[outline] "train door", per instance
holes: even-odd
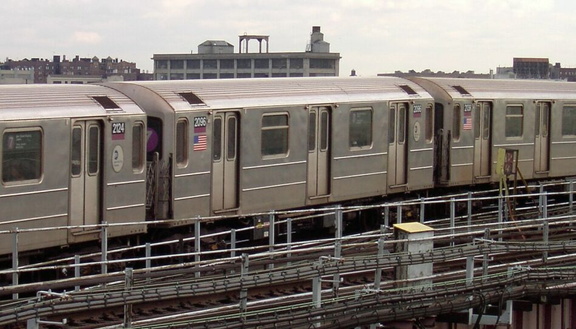
[[[238,138],[239,134],[239,121],[238,114],[234,112],[221,113],[216,113],[213,117],[213,149],[212,158],[213,162],[212,187],[212,206],[215,211],[230,209],[238,208],[238,154],[239,142]]]
[[[330,107],[322,106],[320,107],[312,107],[309,112],[308,133],[308,176],[307,180],[308,186],[308,197],[314,197],[321,196],[330,194],[330,179],[331,175],[330,168],[330,138],[331,114]]]
[[[407,103],[393,103],[390,108],[389,117],[389,131],[388,140],[389,144],[388,161],[388,185],[391,186],[407,184],[406,183],[407,170],[406,172],[407,163],[406,159],[407,155],[407,141],[406,137],[407,131]]]
[[[490,176],[491,160],[491,121],[492,107],[490,102],[479,102],[476,107],[475,120],[475,127],[474,132],[475,136],[474,149],[474,177],[483,177]]]
[[[101,166],[102,142],[102,136],[101,125],[99,121],[91,120],[75,121],[72,126],[71,164],[70,165],[71,176],[70,191],[70,225],[92,225],[99,224],[101,220],[101,182],[102,170]]]
[[[550,152],[549,148],[550,114],[551,103],[547,102],[537,102],[536,104],[535,141],[535,153],[534,157],[535,173],[540,173],[549,171],[549,164]]]

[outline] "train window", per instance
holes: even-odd
[[[32,130],[12,131],[4,133],[3,138],[2,163],[2,181],[5,183],[25,181],[35,180],[39,180],[41,176],[42,166],[42,132],[39,130]]]
[[[350,111],[349,134],[349,148],[355,148],[370,147],[372,143],[372,109],[354,109]]]
[[[288,119],[288,114],[278,114],[274,115],[265,115],[262,117],[261,144],[261,152],[262,156],[285,155],[288,153],[288,135],[289,130]]]
[[[388,142],[391,143],[395,143],[395,138],[396,134],[395,130],[396,124],[395,126],[396,118],[396,111],[395,107],[391,107],[389,113],[389,121],[388,138]]]
[[[523,133],[523,107],[520,105],[509,105],[506,107],[505,130],[505,137],[521,137]]]
[[[177,120],[176,131],[176,162],[178,166],[183,167],[187,166],[188,156],[188,121],[184,119]]]
[[[475,139],[479,139],[480,137],[480,120],[481,104],[477,104],[476,107],[474,115],[474,129]]]
[[[406,108],[401,106],[398,109],[398,143],[402,145],[405,141],[406,130],[405,132],[406,125]]]
[[[236,147],[237,143],[236,139],[237,133],[236,134],[237,126],[237,121],[235,117],[230,117],[228,118],[227,147],[227,160],[234,160],[236,157]]]
[[[324,110],[324,111],[321,112],[320,124],[321,122],[320,131],[320,150],[322,151],[326,151],[328,147],[329,135],[329,117],[328,112]]]
[[[425,137],[427,142],[431,142],[433,138],[433,131],[434,123],[433,108],[432,104],[428,104],[425,111],[425,121],[426,119],[425,125],[426,123],[425,132]]]
[[[309,152],[313,152],[315,150],[316,146],[316,112],[312,110],[309,114],[309,121],[308,142],[308,150]]]
[[[96,175],[99,171],[100,146],[100,129],[98,125],[93,125],[88,128],[88,175]]]
[[[141,171],[143,167],[144,159],[143,151],[144,135],[143,123],[138,122],[133,126],[132,137],[132,166],[133,170],[137,171]]]
[[[222,120],[220,117],[216,117],[215,119],[214,117],[213,130],[213,160],[218,162],[221,158],[222,154]]]
[[[461,108],[460,104],[455,104],[453,110],[452,132],[452,136],[454,141],[456,141],[460,140],[460,132],[462,119],[461,114]]]
[[[576,136],[576,105],[569,105],[563,107],[562,116],[562,136]]]
[[[80,175],[82,170],[82,128],[78,126],[75,126],[72,131],[71,159],[71,175],[76,176]]]

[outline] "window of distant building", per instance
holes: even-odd
[[[213,59],[206,59],[204,60],[203,61],[203,68],[206,69],[217,69],[217,60]]]
[[[303,58],[294,58],[290,59],[290,68],[293,69],[303,69]]]
[[[335,65],[334,60],[330,59],[310,59],[310,68],[319,69],[334,69]]]
[[[170,64],[170,68],[173,69],[183,69],[184,67],[184,61],[182,60],[172,60]]]
[[[276,59],[272,59],[272,68],[275,69],[283,69],[287,68],[287,59],[283,58],[280,58]]]
[[[156,63],[156,69],[168,69],[168,61],[166,60],[157,60]]]
[[[234,60],[232,59],[224,59],[220,60],[220,69],[234,69]]]
[[[251,59],[238,59],[237,62],[237,69],[251,69],[252,67]]]
[[[188,60],[186,61],[187,69],[200,69],[200,60]]]
[[[269,59],[256,59],[254,60],[255,64],[255,68],[258,69],[268,69],[269,67]]]

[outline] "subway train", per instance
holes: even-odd
[[[116,82],[94,85],[13,85],[0,87],[1,180],[0,191],[0,255],[10,256],[14,245],[13,232],[26,229],[17,235],[19,253],[30,253],[95,241],[101,237],[97,224],[110,223],[107,233],[112,238],[136,237],[147,233],[146,221],[162,220],[166,229],[190,224],[190,219],[209,216],[250,219],[252,214],[276,210],[298,209],[375,199],[401,198],[410,193],[423,195],[438,189],[463,189],[499,181],[495,169],[498,149],[505,148],[518,150],[518,167],[526,180],[550,180],[576,175],[576,84],[556,81],[498,80],[434,78],[361,77],[327,78],[300,78]]]

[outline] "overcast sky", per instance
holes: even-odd
[[[313,26],[321,26],[325,41],[331,43],[331,51],[341,54],[340,76],[349,75],[351,69],[364,76],[390,72],[427,69],[447,72],[473,70],[477,73],[485,73],[500,66],[512,66],[512,57],[546,57],[553,63],[560,62],[563,67],[576,67],[576,18],[576,1],[570,0],[286,0],[17,0],[3,5],[0,27],[0,61],[9,58],[16,60],[35,57],[51,59],[55,55],[104,58],[108,56],[136,63],[137,67],[151,72],[153,68],[152,54],[197,52],[197,45],[206,40],[224,40],[234,45],[238,53],[238,35],[246,34],[270,35],[270,52],[300,52],[305,50]],[[257,41],[251,41],[250,50],[257,51]]]

